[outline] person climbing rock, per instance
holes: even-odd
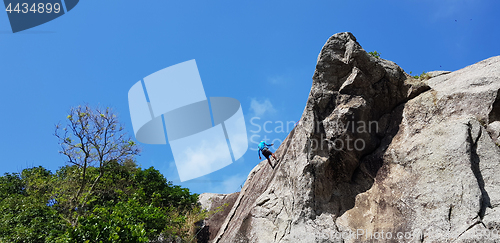
[[[274,169],[274,167],[272,164],[269,156],[272,156],[278,163],[278,160],[274,154],[274,153],[271,152],[268,147],[271,146],[273,146],[273,144],[268,144],[264,142],[266,141],[261,141],[258,145],[258,149],[259,159],[261,159],[261,155],[260,154],[262,150],[262,153],[266,158],[271,167]]]

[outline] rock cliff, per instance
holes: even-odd
[[[219,232],[210,234],[211,242],[371,242],[378,240],[386,242],[491,242],[500,241],[500,149],[498,145],[500,130],[500,56],[491,58],[454,72],[433,72],[429,80],[419,80],[408,75],[393,62],[372,56],[362,48],[351,33],[338,33],[329,38],[319,54],[309,97],[301,119],[275,153],[281,160],[274,170],[264,160],[253,169],[240,193],[232,198],[232,205],[224,220],[210,227],[217,228]],[[481,237],[487,231],[491,237]]]

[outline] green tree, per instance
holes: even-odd
[[[50,206],[50,199],[52,173],[41,166],[36,168],[25,169],[20,173],[6,174],[0,178],[0,242],[50,242],[46,238],[56,237],[66,231],[66,225],[58,213],[56,209]]]
[[[54,173],[42,167],[28,168],[19,173],[7,173],[0,177],[0,242],[53,242],[58,243],[81,242],[147,242],[160,238],[173,240],[178,238],[191,243],[197,230],[193,224],[211,214],[197,207],[198,194],[191,194],[188,189],[174,185],[157,170],[152,167],[144,170],[135,163],[134,157],[140,150],[126,134],[113,113],[110,109],[103,110],[80,106],[71,109],[66,126],[57,125],[55,133],[61,146],[61,151],[68,159],[69,163],[61,167]]]
[[[56,125],[55,136],[59,139],[59,143],[61,147],[60,153],[66,156],[69,163],[76,166],[73,171],[79,176],[73,178],[72,184],[76,184],[76,190],[71,197],[61,201],[61,205],[64,202],[70,222],[75,226],[79,215],[86,211],[86,204],[100,180],[104,175],[108,164],[113,162],[120,163],[130,160],[141,151],[126,133],[114,113],[110,108],[92,108],[87,105],[70,108],[66,126]],[[98,172],[97,176],[92,176],[88,173],[90,167],[98,168]],[[71,214],[74,210],[77,214]],[[70,193],[70,191],[65,191],[65,193]]]
[[[143,192],[141,199],[142,202],[148,204],[152,203],[157,206],[166,207],[172,206],[181,210],[186,210],[191,208],[196,205],[198,196],[197,194],[191,194],[188,189],[177,186],[166,180],[166,178],[157,170],[152,167],[145,170],[140,170],[135,173],[134,184],[135,182],[135,187]]]
[[[4,176],[0,177],[0,200],[2,200],[8,197],[15,195],[25,195],[25,185],[21,179],[20,175],[17,173],[9,174],[11,173],[5,173]]]
[[[173,239],[180,238],[190,242],[196,233],[194,223],[212,214],[200,209],[196,204],[198,194],[191,194],[188,189],[173,185],[157,170],[153,167],[143,170],[134,163],[130,161],[122,164],[114,162],[107,164],[106,172],[96,186],[94,192],[88,198],[85,212],[78,216],[75,224],[67,221],[64,209],[60,203],[71,190],[71,181],[78,177],[78,166],[74,165],[64,166],[54,173],[42,167],[28,168],[19,173],[6,174],[0,178],[0,242],[136,242],[144,242],[157,239],[160,235],[164,238]],[[97,176],[100,168],[88,167],[89,177]]]

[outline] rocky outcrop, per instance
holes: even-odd
[[[500,150],[487,132],[489,126],[497,124],[498,104],[497,100],[500,87],[500,57],[494,57],[449,74],[430,79],[426,82],[432,89],[407,102],[404,106],[398,132],[382,156],[383,165],[375,179],[376,183],[365,193],[358,195],[355,207],[336,220],[337,226],[343,230],[366,229],[376,232],[413,232],[415,238],[424,242],[441,241],[474,242],[487,242],[495,239],[482,239],[478,237],[482,232],[498,233],[500,220],[499,214],[500,196]]]
[[[233,208],[235,202],[239,195],[239,191],[235,193],[229,194],[204,193],[199,196],[198,201],[203,209],[213,213],[205,220],[199,222],[199,229],[196,236],[198,242],[209,242],[213,240],[217,234],[232,208]]]
[[[370,242],[374,240],[389,242],[443,242],[493,242],[499,238],[481,238],[479,234],[500,232],[500,149],[496,144],[500,131],[500,57],[494,57],[452,73],[440,72],[425,81],[414,79],[393,62],[371,56],[363,50],[351,33],[339,33],[329,38],[319,55],[310,94],[302,118],[276,152],[280,160],[274,171],[265,160],[253,169],[213,242]]]

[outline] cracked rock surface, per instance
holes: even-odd
[[[224,221],[219,225],[217,234],[210,237],[211,242],[373,242],[374,237],[384,237],[382,242],[500,242],[500,238],[480,237],[483,232],[500,232],[500,149],[497,144],[500,132],[500,56],[491,58],[454,72],[442,72],[425,81],[414,79],[393,62],[371,56],[358,43],[352,33],[334,34],[326,43],[319,54],[310,94],[301,119],[275,153],[281,160],[274,170],[263,161],[253,169]]]

